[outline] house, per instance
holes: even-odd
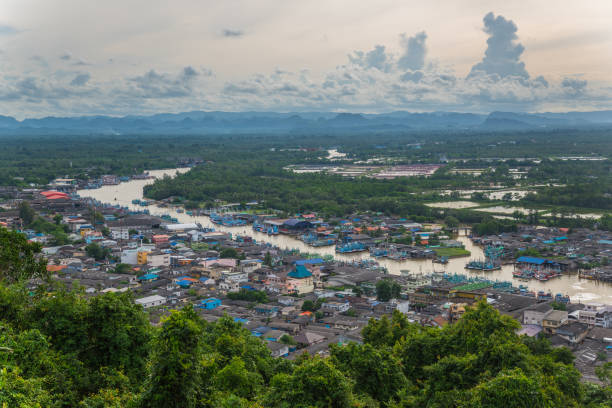
[[[153,235],[152,240],[153,243],[157,245],[169,243],[169,236],[164,234],[160,234],[158,235]]]
[[[314,285],[313,276],[311,272],[303,265],[296,265],[295,269],[294,269],[287,274],[287,288],[290,292],[294,292],[298,294],[311,293],[314,291]]]
[[[143,306],[144,308],[148,308],[162,305],[166,303],[166,298],[162,296],[158,295],[151,295],[153,296],[143,297],[145,298],[136,299],[135,302],[136,303]]]
[[[568,319],[568,315],[567,311],[553,310],[544,317],[542,321],[542,327],[544,332],[548,334],[555,334],[558,328],[567,323]]]
[[[154,281],[158,279],[158,275],[153,273],[148,273],[139,277],[138,276],[138,280],[142,282],[149,282]]]
[[[110,229],[110,231],[112,239],[117,240],[127,240],[130,238],[129,234],[129,230],[128,228],[118,227],[114,227]]]
[[[612,328],[612,306],[607,305],[602,308],[598,310],[595,321],[595,326],[605,328]]]
[[[160,254],[149,254],[147,257],[148,264],[152,267],[162,267],[166,266],[166,267],[170,266],[170,254],[164,253]]]
[[[572,345],[575,345],[583,341],[587,335],[589,330],[589,326],[584,323],[574,322],[560,327],[556,329],[556,334],[566,340]]]
[[[545,316],[553,310],[549,303],[541,303],[532,306],[527,309],[523,311],[523,324],[530,325],[536,325],[541,326],[543,320]]]
[[[220,306],[221,306],[222,303],[220,299],[214,298],[209,298],[201,301],[199,305],[196,307],[203,309],[210,310],[215,309]]]
[[[259,304],[255,306],[255,312],[258,314],[268,317],[273,317],[277,316],[278,312],[280,309],[280,307],[271,305],[261,304]]]
[[[289,350],[288,346],[282,343],[278,342],[270,341],[271,342],[267,342],[267,346],[269,349],[272,356],[273,357],[281,357],[286,356],[289,354]]]
[[[325,302],[321,305],[321,309],[325,312],[329,313],[334,314],[345,312],[349,310],[350,308],[350,303],[348,302],[338,302],[332,301],[330,302]]]
[[[285,306],[290,306],[294,305],[295,301],[295,298],[290,296],[281,296],[277,298],[278,303],[279,303]]]
[[[308,347],[312,345],[320,343],[326,340],[326,337],[313,332],[305,331],[294,337],[294,340],[300,345],[304,347]]]
[[[221,274],[221,278],[225,280],[226,281],[230,281],[239,283],[248,282],[248,273],[239,271],[224,270]]]
[[[273,329],[266,332],[265,333],[262,337],[267,340],[270,341],[279,341],[281,337],[282,337],[288,334],[287,333],[283,331],[275,329]]]

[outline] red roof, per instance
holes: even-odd
[[[40,193],[48,199],[69,199],[69,196],[65,193],[57,191],[49,190],[51,191],[44,191]]]

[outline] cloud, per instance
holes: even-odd
[[[398,68],[405,70],[419,70],[423,68],[427,51],[426,44],[427,35],[424,30],[409,38],[405,33],[401,34],[401,43],[403,51],[398,61]]]
[[[89,73],[83,73],[76,75],[70,83],[70,85],[77,86],[82,86],[86,84],[90,79],[91,77]]]
[[[496,16],[491,11],[483,18],[484,26],[484,32],[488,34],[487,45],[484,58],[478,63],[472,67],[468,77],[472,77],[481,73],[498,77],[503,78],[510,76],[515,76],[521,78],[528,79],[529,75],[525,68],[524,63],[519,60],[525,48],[521,44],[517,42],[517,27],[512,20],[507,20],[502,16]]]
[[[583,95],[587,87],[587,81],[577,78],[573,78],[567,77],[562,80],[561,85],[566,92],[571,95],[576,96]]]
[[[242,30],[232,29],[227,29],[227,28],[222,30],[222,36],[231,38],[234,37],[241,37],[245,34],[244,33]]]
[[[131,96],[142,98],[177,98],[189,96],[193,94],[196,78],[201,74],[191,66],[187,66],[179,73],[175,75],[164,73],[159,73],[155,70],[151,70],[140,76],[133,77],[128,79],[130,87],[125,92]]]
[[[3,35],[13,35],[19,33],[19,30],[12,26],[8,25],[0,24],[0,36]]]
[[[366,68],[375,68],[381,71],[386,72],[390,70],[391,66],[390,60],[393,59],[385,52],[385,46],[381,45],[376,45],[374,49],[366,53],[362,51],[355,51],[351,54],[348,55],[349,61],[353,64]]]

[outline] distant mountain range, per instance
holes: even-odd
[[[529,113],[495,112],[488,114],[482,114],[447,112],[415,113],[400,111],[378,114],[341,113],[327,112],[287,113],[263,112],[215,112],[194,111],[179,113],[164,113],[147,116],[129,116],[121,117],[99,116],[63,117],[48,117],[37,119],[26,119],[19,121],[9,116],[0,116],[0,135],[16,134],[163,134],[201,134],[281,132],[302,133],[330,133],[358,131],[368,132],[372,131],[381,132],[430,130],[475,130],[492,131],[570,128],[590,128],[612,127],[612,111],[575,112],[557,113]]]

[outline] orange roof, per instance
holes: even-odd
[[[303,311],[305,312],[300,313],[300,316],[308,315],[308,316],[312,315],[312,312],[308,311]]]
[[[423,245],[427,245],[428,244],[428,240],[422,240],[419,242]]]
[[[157,235],[153,235],[154,240],[155,239],[158,239],[169,238],[169,236],[164,234],[161,234]]]
[[[64,265],[47,265],[46,269],[47,269],[48,272],[57,272],[62,270],[66,268],[68,266]]]
[[[40,193],[48,199],[67,199],[69,198],[68,194],[62,192],[50,190],[48,191],[44,191]]]

